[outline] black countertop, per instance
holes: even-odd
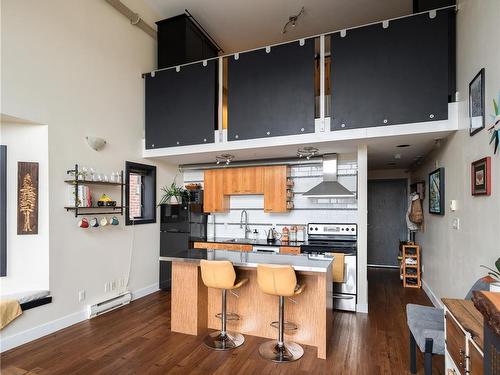
[[[209,238],[203,241],[195,241],[199,242],[218,243],[233,244],[252,245],[261,246],[274,246],[278,247],[285,246],[299,247],[302,245],[307,244],[307,242],[297,241],[290,241],[284,242],[277,240],[274,242],[269,242],[265,239],[256,239],[258,240],[239,238],[232,238],[216,237],[214,238]]]

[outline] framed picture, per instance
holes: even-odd
[[[445,183],[444,168],[438,168],[429,174],[429,213],[433,214],[444,215],[444,207]]]
[[[18,162],[18,181],[17,194],[18,198],[17,207],[17,235],[31,235],[38,234],[38,179],[39,165],[35,162]]]
[[[482,159],[476,161],[472,163],[471,168],[471,192],[473,196],[478,195],[491,195],[491,166],[490,168],[491,160],[490,156]]]
[[[469,112],[470,124],[469,131],[471,137],[485,127],[485,70],[483,67],[480,71],[469,84]]]

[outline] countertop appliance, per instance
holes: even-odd
[[[187,250],[192,248],[193,241],[205,241],[207,236],[207,215],[203,213],[203,205],[199,203],[184,203],[182,204],[169,204],[161,205],[160,244],[160,256],[174,256]],[[160,261],[159,284],[159,288],[163,290],[171,290],[171,262],[164,261]]]
[[[322,258],[327,253],[344,253],[344,282],[338,283],[333,283],[333,304],[335,309],[351,311],[356,311],[357,295],[357,224],[312,223],[307,224],[307,243],[301,245],[301,253],[309,254],[312,257]]]

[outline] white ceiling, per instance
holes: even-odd
[[[421,134],[382,137],[363,140],[362,143],[368,144],[368,166],[370,170],[387,169],[408,169],[420,158],[425,157],[436,145],[436,140],[444,138],[450,134],[450,131]],[[253,149],[231,150],[227,152],[235,156],[235,160],[248,160],[295,157],[298,148],[307,145],[283,145]],[[176,164],[209,163],[213,161],[215,166],[215,156],[225,152],[204,152],[202,153],[163,157],[157,158],[169,163]],[[356,153],[359,140],[350,140],[348,141],[334,141],[320,143],[308,144],[318,148],[320,154],[331,153]],[[404,148],[399,148],[396,146],[409,143],[410,147]],[[400,154],[400,159],[395,159],[395,154]]]
[[[225,53],[240,51],[296,39],[318,34],[396,17],[412,13],[412,0],[235,0],[145,0],[163,19],[182,14],[186,8],[218,43],[224,49]],[[289,16],[294,15],[299,12],[303,5],[306,11],[299,20],[295,28],[283,35],[281,31]]]

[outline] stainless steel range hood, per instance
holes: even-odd
[[[356,195],[346,188],[337,181],[337,166],[338,162],[337,158],[337,154],[325,154],[323,157],[323,181],[318,185],[303,194],[305,196],[309,198],[350,198]]]

